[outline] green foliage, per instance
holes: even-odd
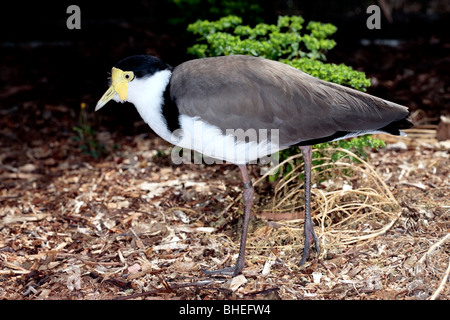
[[[338,84],[349,86],[361,91],[366,91],[365,88],[370,86],[370,80],[366,78],[364,72],[355,71],[350,67],[343,64],[335,65],[337,64],[326,64],[314,59],[304,58],[300,58],[295,60],[281,59],[280,61],[320,79]]]
[[[360,158],[367,161],[368,160],[368,156],[366,152],[369,149],[377,149],[385,146],[385,142],[382,140],[374,138],[369,135],[362,136],[347,140],[340,140],[318,144],[313,146],[312,163],[313,167],[325,164],[328,161],[329,165],[320,167],[320,169],[315,169],[315,171],[323,171],[331,167],[332,163],[347,157],[347,153],[339,150],[339,148],[348,150],[352,152]],[[299,153],[299,151],[293,148],[281,151],[279,157],[281,162],[293,155]],[[297,159],[298,160],[286,165],[283,169],[283,176],[289,173],[293,168],[298,166],[303,162],[303,158]],[[269,181],[274,181],[278,178],[279,173],[269,177]],[[361,162],[356,158],[350,156],[350,160],[355,163]],[[351,170],[343,170],[347,175],[351,174]],[[325,160],[329,158],[331,161]]]
[[[354,139],[346,140],[340,140],[326,143],[322,143],[314,146],[315,149],[317,149],[318,157],[320,157],[320,150],[332,147],[345,149],[350,150],[358,156],[363,159],[367,160],[368,156],[366,152],[367,148],[377,149],[385,146],[385,142],[382,140],[373,138],[369,135],[365,135]],[[348,154],[340,151],[336,151],[331,154],[332,161],[337,161]],[[352,161],[358,162],[357,158]]]
[[[90,125],[88,120],[88,116],[86,110],[86,104],[81,102],[81,109],[80,111],[78,125],[73,127],[73,131],[77,134],[71,138],[77,142],[79,148],[83,154],[88,155],[95,159],[99,158],[99,157],[105,153],[105,149],[104,145],[98,142],[96,138],[96,132]]]
[[[242,18],[235,16],[226,16],[216,21],[200,20],[188,26],[188,31],[201,36],[200,41],[206,41],[206,44],[197,44],[188,49],[188,53],[201,57],[226,55],[233,54],[247,54],[266,58],[276,60],[283,58],[291,59],[297,57],[305,57],[316,59],[325,60],[324,52],[334,47],[336,43],[332,40],[326,38],[327,36],[333,34],[337,28],[330,24],[324,24],[317,22],[310,22],[306,29],[310,31],[310,34],[299,34],[303,27],[304,19],[299,16],[280,16],[276,25],[271,25],[263,23],[258,24],[253,28],[247,25],[242,25]]]
[[[259,23],[252,27],[242,24],[242,18],[235,16],[227,16],[215,21],[199,20],[189,25],[187,30],[199,37],[196,44],[188,49],[188,53],[198,57],[206,57],[238,54],[258,56],[282,62],[323,80],[352,87],[363,92],[370,84],[370,80],[366,78],[364,73],[354,70],[350,67],[343,64],[326,63],[326,53],[336,45],[335,40],[328,38],[335,33],[337,29],[333,24],[310,21],[305,27],[305,20],[299,16],[280,16],[276,24]],[[313,165],[322,164],[326,155],[323,150],[330,147],[341,148],[350,150],[362,158],[367,158],[365,148],[378,148],[385,145],[383,141],[367,136],[363,136],[349,140],[342,140],[313,146],[318,150],[313,153]],[[280,152],[280,162],[299,152],[297,148],[292,148]],[[336,151],[329,155],[334,162],[346,155],[342,152]],[[293,164],[287,164],[283,170],[284,174],[289,173],[298,163]],[[273,176],[269,179],[274,180],[278,176]],[[352,160],[357,162],[357,158]]]
[[[338,148],[349,150],[362,159],[368,160],[368,156],[366,152],[368,148],[377,149],[385,146],[385,142],[382,140],[373,138],[369,135],[359,137],[348,140],[341,140],[318,144],[313,147],[312,162],[312,166],[322,165],[326,162],[325,158],[330,158],[332,162],[336,162],[347,156],[347,153],[338,150]],[[303,162],[303,158],[297,158],[297,160],[287,163],[283,168],[282,176],[285,176],[291,172],[295,167],[299,166]],[[279,158],[280,163],[292,156],[298,154],[298,150],[295,148],[280,151]],[[269,181],[277,181],[280,172],[279,172],[269,177]],[[358,159],[352,157],[351,160],[356,163],[360,163]],[[330,167],[331,164],[321,168],[322,171]]]

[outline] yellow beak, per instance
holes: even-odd
[[[122,101],[126,100],[128,95],[128,82],[132,80],[135,75],[131,72],[125,72],[120,69],[112,67],[112,83],[110,87],[101,98],[98,102],[96,106],[95,111],[96,111],[103,107],[108,102],[115,97],[117,93]]]

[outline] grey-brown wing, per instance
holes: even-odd
[[[301,141],[317,139],[330,136],[339,131],[347,132],[379,129],[393,121],[406,117],[408,113],[406,108],[348,88],[319,80],[282,63],[248,56],[227,56],[194,60],[182,64],[174,69],[171,82],[171,94],[179,109],[180,113],[192,117],[198,117],[211,124],[223,129],[256,129],[280,129],[280,145],[292,145]]]

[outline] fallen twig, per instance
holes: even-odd
[[[165,287],[157,289],[143,292],[129,295],[125,296],[120,296],[113,299],[114,300],[123,300],[134,299],[151,295],[159,293],[170,292],[171,292],[175,289],[177,289],[189,287],[202,287],[218,282],[215,280],[209,279],[211,280],[206,280],[198,281],[190,283],[185,283],[169,285],[168,283],[164,281],[163,286]]]
[[[436,299],[439,295],[443,289],[446,283],[450,273],[450,261],[449,259],[449,263],[446,271],[440,283],[440,284],[436,290],[433,294],[429,299],[430,300],[436,300]]]
[[[425,260],[427,255],[431,254],[435,249],[446,241],[450,238],[450,234],[448,234],[439,241],[432,245],[426,253],[418,260],[417,264],[422,264]]]

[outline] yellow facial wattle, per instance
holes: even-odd
[[[125,72],[120,69],[114,68],[112,68],[112,85],[114,89],[117,93],[122,101],[126,100],[126,99],[128,95],[128,84],[134,77],[134,76],[133,72]]]
[[[110,87],[98,102],[95,110],[97,111],[113,98],[117,93],[122,101],[126,100],[128,95],[128,83],[133,80],[135,74],[131,71],[124,71],[120,69],[113,67],[111,76],[112,82]]]

